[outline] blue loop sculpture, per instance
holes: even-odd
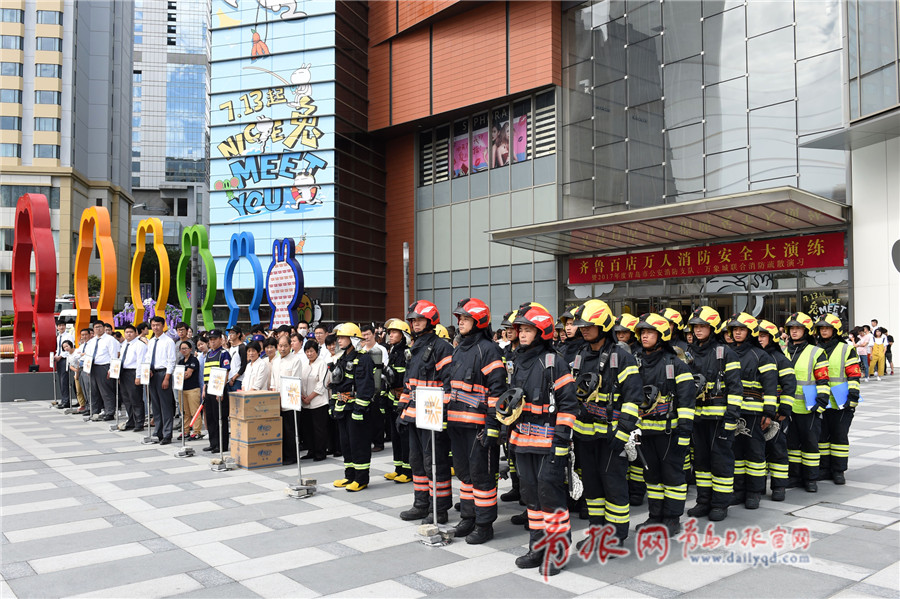
[[[235,270],[240,258],[245,257],[250,263],[253,275],[253,295],[248,307],[251,325],[259,324],[260,320],[259,311],[264,289],[263,284],[263,274],[261,264],[255,252],[255,240],[252,233],[246,232],[232,234],[230,242],[230,253],[224,275],[224,294],[229,310],[228,329],[236,325],[239,313],[239,306],[235,298],[233,288],[233,278]]]

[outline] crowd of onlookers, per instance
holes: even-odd
[[[870,376],[875,376],[877,380],[881,380],[881,376],[886,374],[888,368],[890,376],[894,374],[891,349],[894,341],[893,336],[889,335],[887,329],[878,325],[878,320],[873,319],[870,325],[863,325],[855,327],[849,331],[848,337],[850,342],[854,344],[860,359],[861,367],[864,376],[862,380],[868,382]]]

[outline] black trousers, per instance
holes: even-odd
[[[230,409],[229,404],[229,396],[227,390],[225,390],[222,397],[218,398],[207,394],[204,400],[204,407],[210,444],[214,451],[228,451],[230,435],[228,421]],[[220,409],[221,411],[221,442],[222,444],[220,449]]]
[[[360,413],[347,414],[349,434],[349,441],[350,455],[354,473],[352,480],[361,485],[368,485],[372,451],[372,430],[375,419],[373,412],[378,411],[374,406]]]
[[[741,417],[746,421],[746,425],[750,432],[750,436],[742,434],[735,435],[733,450],[735,462],[734,471],[734,493],[765,493],[766,465],[765,437],[760,424],[762,414],[752,414],[744,412]]]
[[[168,389],[163,389],[162,384],[165,378],[165,369],[151,372],[149,389],[151,408],[154,418],[154,426],[152,434],[161,440],[166,439],[171,440],[173,433],[173,422],[175,410],[175,400],[173,392],[171,376]]]
[[[140,427],[144,426],[144,409],[142,393],[142,387],[135,384],[136,369],[122,369],[119,381],[119,388],[120,404],[124,406],[127,416],[126,427]]]
[[[371,434],[371,444],[377,447],[383,447],[385,443],[385,437],[384,433],[385,427],[385,415],[382,403],[383,396],[379,395],[371,401],[370,407],[368,409],[368,418],[370,422]]]
[[[296,450],[296,435],[294,410],[287,411],[283,410],[281,412],[283,433],[282,438],[283,448],[282,452],[283,460],[283,464],[295,464],[298,457]],[[301,447],[303,444],[303,440],[301,437]]]
[[[688,446],[678,444],[678,436],[674,434],[650,434],[644,433],[641,437],[641,448],[648,465],[643,474],[648,494],[649,514],[651,518],[678,518],[684,513],[687,488],[684,466],[684,459]]]
[[[805,414],[795,413],[791,417],[791,422],[787,432],[787,444],[789,460],[789,476],[793,478],[799,478],[805,481],[817,481],[820,467],[819,461],[820,457],[818,444],[822,420],[818,414],[809,413]]]
[[[772,489],[786,487],[788,479],[789,463],[787,444],[787,436],[785,431],[785,427],[790,427],[791,422],[789,417],[780,422],[780,429],[777,435],[766,442],[765,447],[768,472],[771,477],[770,484]]]
[[[848,410],[825,409],[819,440],[820,469],[842,472],[847,471],[849,454],[849,432],[854,414]]]
[[[107,378],[109,369],[109,365],[93,364],[90,372],[91,382],[91,413],[98,414],[104,410],[109,414],[112,415],[115,408],[115,381]]]
[[[568,495],[565,479],[568,457],[557,457],[547,453],[527,453],[516,447],[515,451],[517,470],[519,475],[521,496],[526,505],[530,532],[531,546],[544,535],[548,528],[552,528],[551,532],[563,534],[571,540],[571,526],[567,507]]]
[[[456,477],[461,481],[460,498],[460,511],[462,519],[474,519],[477,525],[492,524],[497,518],[497,472],[491,459],[491,445],[484,447],[476,437],[480,428],[451,425],[448,428],[452,452],[452,459]]]
[[[307,452],[317,459],[324,459],[326,456],[329,437],[329,427],[328,406],[326,405],[317,408],[309,409],[305,409],[300,412],[300,420],[302,436],[305,440]]]
[[[351,483],[355,480],[355,471],[351,449],[349,415],[343,413],[335,421],[337,425],[339,440],[339,448],[343,458],[344,468],[344,478]]]
[[[69,372],[66,359],[63,358],[55,363],[56,369],[56,381],[58,389],[58,403],[67,407],[70,405],[70,397]]]
[[[410,464],[413,475],[414,491],[414,507],[431,507],[431,498],[436,497],[436,506],[438,511],[448,511],[452,506],[450,443],[448,431],[435,432],[417,428],[412,423],[406,427],[409,432],[410,456]],[[432,434],[434,434],[436,455],[436,480],[432,474],[432,455],[431,442]],[[433,480],[436,484],[436,489],[433,488]]]
[[[697,504],[710,504],[714,508],[725,508],[729,506],[733,490],[734,464],[734,455],[733,450],[734,432],[724,430],[725,422],[721,419],[701,419],[694,420],[692,439],[694,444],[694,465],[697,488]]]
[[[630,517],[630,506],[627,476],[628,463],[627,457],[619,455],[623,450],[622,442],[595,435],[593,439],[577,438],[575,448],[581,467],[581,476],[584,489],[583,494],[589,513],[589,522],[594,525],[612,524],[615,528],[617,537],[623,540],[628,536]],[[517,449],[517,459],[520,454]]]
[[[411,477],[410,456],[410,443],[409,439],[408,425],[403,425],[402,430],[397,425],[395,417],[386,418],[389,422],[391,435],[390,434],[393,456],[393,463],[397,474],[404,474]]]

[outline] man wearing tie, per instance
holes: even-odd
[[[154,336],[151,340],[147,349],[150,365],[150,381],[149,390],[151,406],[155,425],[152,434],[160,445],[165,445],[171,443],[173,434],[175,403],[174,395],[171,386],[171,378],[176,362],[176,352],[174,342],[169,336],[164,334],[165,320],[159,316],[154,316],[151,320],[151,326]]]
[[[114,419],[115,403],[115,383],[108,378],[110,361],[118,356],[118,344],[112,336],[105,334],[105,324],[99,320],[93,324],[95,337],[87,344],[85,355],[91,357],[91,402],[93,415],[92,420],[96,421],[100,420],[107,421]]]
[[[129,430],[142,431],[144,428],[145,414],[138,369],[146,354],[147,346],[138,340],[136,329],[133,324],[127,324],[124,328],[125,341],[122,345],[120,353],[121,371],[119,382],[120,386],[120,395],[128,416],[127,421],[119,424],[119,430]]]
[[[66,353],[62,347],[62,343],[68,340],[74,345],[74,337],[66,331],[66,326],[64,322],[58,320],[57,324],[56,351],[54,355],[55,368],[57,377],[57,383],[59,392],[58,401],[56,407],[60,409],[65,409],[70,407],[70,394],[69,377],[67,365],[67,361],[65,357]]]

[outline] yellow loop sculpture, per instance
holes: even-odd
[[[134,306],[134,318],[133,323],[137,324],[143,321],[145,309],[143,303],[140,290],[140,271],[146,249],[146,236],[149,231],[153,236],[153,248],[158,260],[159,268],[159,291],[156,304],[157,308],[157,314],[165,318],[164,311],[168,301],[170,281],[170,266],[164,242],[162,222],[157,218],[149,218],[139,221],[136,236],[136,249],[131,266],[131,295]],[[162,309],[163,313],[158,312]]]

